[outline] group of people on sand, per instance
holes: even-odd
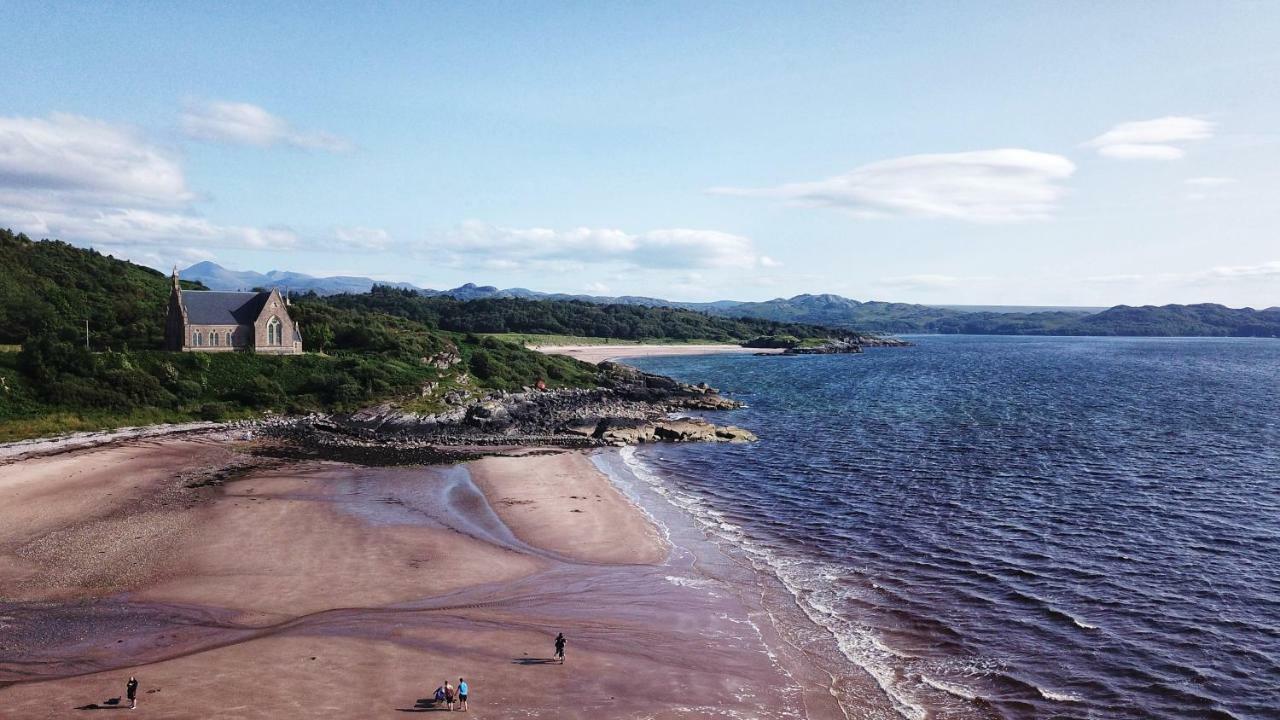
[[[445,704],[451,712],[456,706],[459,711],[468,711],[469,684],[460,676],[456,686],[447,680],[434,691],[434,702]],[[126,697],[130,704],[130,709],[137,709],[137,692],[139,684],[135,676],[131,676],[126,685]],[[554,643],[554,659],[564,664],[566,640],[563,633],[558,633]]]
[[[468,703],[469,687],[465,679],[460,677],[456,687],[447,680],[435,690],[434,697],[435,703],[443,703],[447,706],[449,711],[453,711],[457,704],[459,711],[468,711]]]

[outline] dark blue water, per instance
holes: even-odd
[[[638,454],[715,531],[748,548],[784,580],[808,616],[838,637],[845,660],[872,673],[899,714],[918,717],[1206,718],[1280,718],[1280,340],[920,337],[915,348],[874,350],[859,356],[772,357],[728,356],[649,358],[632,362],[647,370],[714,385],[751,406],[714,418],[754,429],[764,439],[751,446],[653,446]]]

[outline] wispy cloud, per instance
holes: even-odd
[[[929,290],[962,288],[985,283],[993,279],[986,276],[957,276],[941,274],[915,274],[911,275],[883,278],[875,284],[885,288],[899,290]]]
[[[1094,276],[1083,278],[1084,282],[1099,284],[1161,284],[1184,285],[1217,285],[1256,282],[1271,282],[1280,280],[1280,259],[1249,265],[1217,266],[1206,270],[1174,273],[1122,274]]]
[[[1271,261],[1252,265],[1214,267],[1199,277],[1204,280],[1239,280],[1243,281],[1260,280],[1280,280],[1280,261]]]
[[[175,154],[147,140],[138,130],[69,114],[55,113],[46,118],[0,117],[0,224],[35,235],[118,248],[199,245],[207,247],[234,247],[258,249],[294,247],[299,238],[289,230],[217,224],[192,212],[188,204],[194,199]]]
[[[71,114],[55,113],[46,118],[0,117],[0,190],[26,195],[35,205],[42,196],[47,201],[74,201],[96,204],[125,203],[140,205],[169,205],[190,199],[181,167],[172,154],[143,140],[134,129]]]
[[[1204,188],[1210,188],[1226,186],[1237,182],[1236,178],[1224,177],[1197,177],[1185,179],[1184,183],[1190,186]]]
[[[1215,124],[1200,118],[1181,116],[1168,116],[1156,119],[1121,123],[1083,145],[1094,148],[1102,156],[1119,159],[1146,159],[1175,160],[1184,157],[1185,152],[1181,145],[1189,142],[1207,139],[1213,136]]]
[[[749,238],[713,230],[679,229],[659,229],[636,234],[617,229],[580,227],[567,230],[543,228],[508,228],[473,221],[427,239],[413,246],[420,252],[439,253],[454,265],[506,270],[539,267],[566,269],[591,265],[613,263],[644,268],[701,268],[738,269],[762,267],[768,262],[759,256]]]
[[[346,152],[353,148],[352,143],[344,138],[322,131],[297,129],[283,119],[258,106],[249,103],[207,100],[188,100],[180,116],[180,124],[186,136],[200,140],[261,147],[285,145],[303,149],[331,152]]]
[[[889,217],[893,216],[945,218],[984,223],[1018,222],[1050,217],[1065,190],[1060,183],[1074,174],[1075,165],[1063,156],[1022,149],[1001,149],[947,154],[912,155],[863,165],[848,173],[819,181],[787,184],[770,188],[715,187],[708,192],[723,195],[775,198],[801,205],[842,209],[861,217]]]

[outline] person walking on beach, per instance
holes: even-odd
[[[453,711],[456,700],[456,692],[454,687],[447,680],[444,686],[446,703],[449,711]]]
[[[137,692],[139,683],[134,676],[131,675],[126,685],[126,696],[130,704],[130,709],[137,709]]]
[[[559,633],[555,640],[555,659],[558,659],[561,664],[563,664],[565,659],[565,648],[566,640],[563,633]]]
[[[464,712],[468,710],[468,701],[469,687],[464,678],[459,677],[459,682],[457,687],[458,691],[459,706],[460,710]]]

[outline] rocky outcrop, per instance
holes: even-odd
[[[571,446],[622,445],[658,442],[750,442],[757,439],[751,432],[735,427],[721,427],[701,418],[672,416],[682,411],[715,411],[741,407],[741,403],[721,396],[717,390],[704,384],[691,385],[613,362],[600,363],[599,387],[588,389],[494,391],[479,397],[466,393],[449,394],[443,399],[448,409],[434,414],[410,413],[388,403],[346,415],[314,415],[271,426],[271,434],[307,443],[346,448],[349,444],[388,443],[401,447],[414,447],[424,443],[436,445],[549,445]]]
[[[788,355],[810,355],[863,353],[862,347],[857,341],[850,339],[831,339],[820,345],[813,346],[788,348],[783,354]]]

